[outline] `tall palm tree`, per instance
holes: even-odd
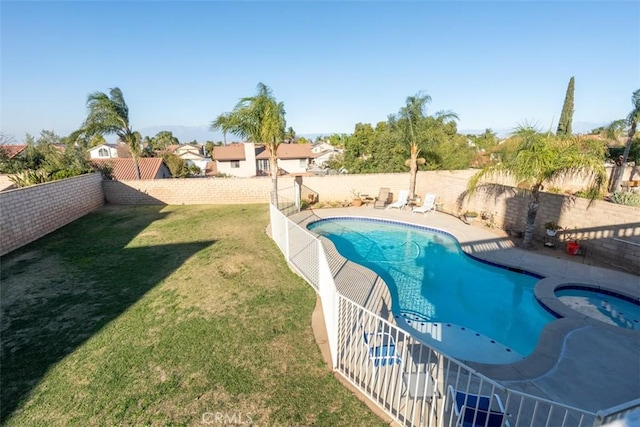
[[[431,102],[431,97],[427,94],[419,93],[415,95],[406,97],[405,106],[401,108],[396,118],[391,117],[391,122],[397,124],[402,130],[410,145],[410,159],[408,159],[408,165],[410,169],[410,177],[409,190],[411,198],[415,196],[415,191],[417,172],[419,163],[424,163],[425,159],[418,159],[420,153],[419,144],[419,134],[418,129],[419,123],[424,117],[424,111],[428,103]]]
[[[121,90],[117,87],[110,89],[109,95],[102,92],[95,92],[89,95],[87,101],[88,114],[81,128],[72,134],[70,138],[74,140],[80,136],[87,138],[91,138],[96,135],[116,134],[122,142],[126,144],[131,153],[133,160],[136,179],[140,179],[140,173],[138,161],[141,151],[141,139],[140,134],[132,130],[129,120],[129,111]]]
[[[531,247],[535,221],[540,201],[539,194],[544,184],[558,178],[581,175],[586,177],[590,186],[588,192],[593,200],[599,193],[607,179],[603,161],[605,148],[600,144],[595,144],[579,137],[560,138],[550,133],[542,134],[531,126],[517,128],[513,136],[518,141],[517,154],[505,157],[501,163],[487,166],[474,175],[468,182],[468,191],[470,195],[479,187],[481,179],[502,176],[513,177],[520,188],[530,193],[530,201],[528,206],[525,232],[523,242],[523,247]]]
[[[631,147],[633,138],[634,138],[638,123],[640,122],[640,89],[637,90],[632,93],[632,102],[633,108],[626,118],[627,125],[629,126],[628,137],[624,152],[621,167],[623,171],[626,164]],[[623,173],[617,173],[614,185],[612,187],[615,192],[620,186]]]
[[[277,177],[278,173],[277,156],[277,150],[280,144],[284,139],[286,123],[284,106],[283,102],[277,102],[270,88],[263,83],[258,83],[256,96],[242,98],[232,112],[220,114],[211,124],[211,129],[232,133],[255,143],[264,143],[269,152],[269,156],[273,193],[277,204]]]

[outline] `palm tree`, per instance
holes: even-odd
[[[272,183],[272,189],[277,204],[277,177],[278,173],[277,150],[280,144],[284,139],[286,123],[284,106],[283,102],[277,102],[270,88],[263,83],[258,83],[256,96],[242,98],[231,113],[223,113],[212,122],[211,129],[232,133],[255,143],[263,143],[268,148]]]
[[[126,144],[131,153],[133,160],[136,179],[140,179],[140,172],[138,162],[141,150],[141,139],[140,134],[132,130],[129,120],[129,111],[125,101],[121,90],[117,87],[110,89],[109,96],[102,92],[96,92],[89,95],[87,101],[88,114],[81,128],[70,136],[71,140],[76,140],[80,135],[89,139],[96,135],[116,134],[122,142]]]
[[[468,191],[470,195],[478,188],[481,179],[502,176],[514,178],[519,188],[529,192],[531,196],[527,212],[526,225],[523,243],[523,247],[531,247],[535,221],[540,201],[539,194],[544,184],[558,178],[581,175],[586,177],[590,185],[588,192],[593,199],[599,194],[606,180],[606,174],[603,161],[605,148],[601,144],[597,144],[579,137],[559,138],[551,133],[542,134],[531,126],[520,127],[513,134],[518,146],[515,155],[505,157],[501,163],[487,166],[474,175],[468,183]]]
[[[210,128],[212,131],[221,130],[223,134],[223,144],[226,145],[226,135],[230,132],[233,127],[232,121],[234,118],[231,113],[225,113],[220,115],[211,123]]]
[[[397,116],[390,116],[389,120],[392,126],[399,126],[410,145],[410,157],[407,162],[410,169],[410,180],[409,187],[410,197],[415,197],[415,190],[418,164],[424,164],[425,160],[418,158],[420,152],[419,145],[418,129],[419,123],[424,117],[424,111],[427,103],[431,102],[431,97],[427,94],[417,93],[416,95],[406,97],[405,106],[401,108]]]
[[[629,125],[628,138],[623,155],[621,167],[622,169],[626,164],[638,123],[640,122],[640,88],[632,93],[632,102],[633,108],[626,118],[627,125]],[[615,192],[620,186],[623,173],[617,173],[614,185],[612,187]]]
[[[296,134],[295,130],[291,127],[290,127],[286,130],[284,138],[288,143],[295,143],[296,141]]]

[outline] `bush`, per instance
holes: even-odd
[[[640,207],[640,194],[629,192],[614,192],[610,197],[610,201],[613,203],[625,205],[630,206]]]
[[[552,230],[558,230],[562,229],[562,227],[556,223],[552,221],[550,221],[545,223],[545,229]]]

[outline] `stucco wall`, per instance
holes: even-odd
[[[102,187],[102,176],[96,172],[87,175],[16,189],[0,192],[0,255],[3,255],[43,236],[102,206],[104,202],[104,195]]]

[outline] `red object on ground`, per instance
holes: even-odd
[[[570,242],[572,241],[568,242],[567,243],[567,247],[566,249],[568,254],[571,255],[576,255],[579,249],[580,245],[576,242]]]

